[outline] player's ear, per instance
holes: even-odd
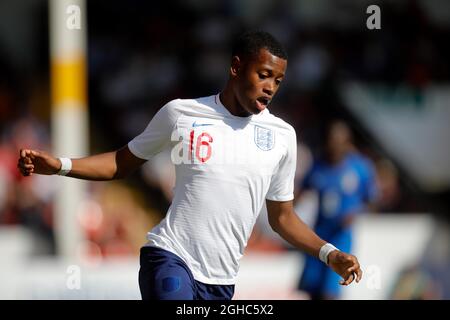
[[[240,60],[239,56],[233,56],[231,61],[230,72],[230,73],[232,77],[236,77],[238,74],[242,64],[241,58]]]

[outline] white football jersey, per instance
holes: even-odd
[[[273,115],[266,109],[259,114],[246,117],[233,116],[221,103],[218,95],[196,99],[179,99],[171,101],[158,111],[145,130],[128,144],[130,151],[139,158],[147,159],[166,148],[171,148],[171,155],[176,169],[176,182],[173,201],[164,219],[148,233],[148,245],[168,250],[183,259],[192,272],[195,280],[208,284],[218,284],[227,285],[235,283],[240,261],[257,217],[266,199],[277,201],[293,200],[294,180],[296,165],[296,134],[292,126]]]

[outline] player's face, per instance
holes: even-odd
[[[327,147],[329,155],[332,159],[337,160],[341,159],[349,151],[351,144],[351,134],[348,127],[343,123],[337,122],[332,124],[329,130],[328,136]]]
[[[284,77],[287,65],[287,60],[278,57],[272,54],[266,49],[261,49],[257,55],[243,59],[239,61],[235,76],[238,84],[235,88],[235,96],[243,112],[247,114],[257,114],[264,110],[271,101],[278,90],[281,82]]]

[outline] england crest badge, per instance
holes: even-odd
[[[254,141],[258,148],[259,148],[264,151],[268,151],[272,149],[274,147],[275,139],[274,132],[271,130],[263,127],[257,126],[255,126],[254,137]]]

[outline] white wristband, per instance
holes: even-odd
[[[329,253],[335,250],[340,250],[330,243],[326,243],[326,244],[322,246],[319,252],[319,259],[323,262],[328,265],[328,257]]]
[[[63,176],[67,175],[71,170],[72,168],[72,162],[70,158],[59,158],[59,159],[61,162],[61,168],[57,174]]]

